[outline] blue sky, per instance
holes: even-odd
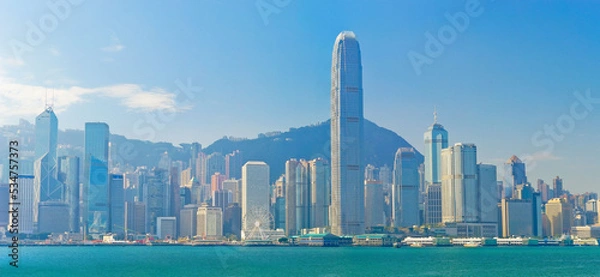
[[[112,132],[134,138],[177,143],[197,141],[206,146],[222,136],[255,137],[258,133],[298,127],[322,121],[329,117],[331,52],[335,38],[340,31],[353,30],[362,46],[365,117],[400,134],[419,150],[423,149],[423,133],[432,122],[433,107],[437,106],[440,121],[449,132],[450,142],[472,142],[478,146],[478,157],[481,162],[500,164],[514,154],[532,163],[528,173],[531,183],[540,177],[548,182],[556,175],[563,177],[566,188],[576,192],[598,190],[597,172],[600,148],[594,146],[600,139],[600,103],[581,105],[575,93],[600,99],[600,24],[599,1],[301,1],[297,0],[199,1],[51,1],[69,4],[56,9],[43,2],[4,1],[0,16],[0,124],[16,124],[21,117],[31,121],[44,107],[45,91],[54,91],[60,129],[83,129],[85,121],[106,121]],[[410,52],[426,55],[427,32],[438,38],[438,31],[453,28],[456,33],[417,73],[408,57]],[[456,30],[446,17],[461,12],[470,19],[462,32]],[[544,127],[559,123],[563,130],[554,137],[544,133]],[[44,36],[28,40],[34,24]],[[577,115],[575,119],[570,111],[573,104]],[[264,8],[262,15],[256,5]]]

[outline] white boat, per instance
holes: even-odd
[[[477,241],[469,241],[471,242],[467,242],[463,244],[463,246],[468,248],[481,247],[481,242]]]
[[[423,247],[423,244],[419,242],[416,242],[412,243],[408,246],[412,247],[419,248]]]

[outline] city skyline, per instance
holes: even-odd
[[[539,7],[532,3],[519,3],[520,10],[511,11],[511,4],[481,2],[481,14],[471,18],[465,32],[458,32],[455,42],[444,46],[444,52],[422,68],[418,76],[406,55],[412,51],[423,55],[426,33],[435,34],[444,26],[453,26],[445,14],[452,16],[465,10],[464,3],[447,1],[434,4],[386,3],[376,7],[365,2],[338,7],[342,12],[331,14],[332,3],[293,2],[270,16],[267,25],[253,4],[175,3],[165,8],[151,5],[148,9],[159,9],[167,16],[177,13],[183,20],[163,28],[140,12],[124,13],[114,8],[123,7],[137,12],[136,3],[121,3],[114,6],[86,1],[78,6],[71,6],[69,15],[31,51],[25,51],[18,60],[10,44],[13,40],[26,41],[29,21],[37,23],[39,18],[53,11],[45,5],[10,3],[0,14],[8,27],[0,33],[0,39],[8,42],[0,47],[0,68],[1,98],[17,108],[7,109],[2,124],[14,124],[21,117],[31,120],[44,108],[46,90],[61,119],[61,129],[81,129],[84,121],[109,121],[114,133],[133,138],[176,143],[198,141],[206,145],[223,136],[252,137],[259,133],[306,125],[327,119],[328,81],[329,65],[322,60],[329,55],[329,39],[343,29],[352,29],[360,36],[365,52],[365,86],[371,92],[365,96],[365,117],[401,135],[423,153],[420,135],[429,124],[433,106],[437,106],[441,121],[452,134],[450,143],[465,142],[478,144],[480,161],[500,166],[512,154],[538,165],[529,167],[531,179],[548,179],[559,174],[577,191],[591,190],[596,183],[588,173],[594,170],[594,153],[581,146],[600,137],[595,127],[600,120],[596,106],[595,52],[591,51],[599,42],[586,35],[594,32],[593,18],[576,17],[577,12],[590,10],[589,3],[570,4],[568,13],[557,3],[547,5],[537,18],[526,17]],[[159,121],[156,128],[135,128],[136,121],[148,127],[157,107],[174,107],[183,109],[167,121]],[[115,21],[100,29],[95,22],[98,18],[92,9],[115,15]],[[162,42],[150,47],[140,44],[135,30],[147,35],[150,28],[158,31],[147,39]],[[215,42],[233,45],[238,37],[252,43],[238,53]],[[82,32],[89,33],[95,38],[75,45],[68,38]],[[303,34],[309,30],[315,34],[309,46],[291,33]],[[188,77],[191,87],[204,89],[191,91],[196,99],[187,99],[180,87],[188,87]],[[294,19],[313,12],[314,21],[294,25]],[[172,53],[171,49],[182,50],[171,59],[149,57],[156,53]],[[234,70],[235,84],[222,80],[226,68]],[[574,119],[575,127],[557,130],[558,122]],[[514,23],[529,27],[504,36]],[[198,20],[192,8],[213,14]],[[210,27],[225,18],[232,19],[222,28]],[[502,11],[514,15],[515,22],[505,22]],[[145,20],[150,26],[137,26],[130,18]],[[306,111],[302,113],[284,113],[298,105]],[[191,127],[188,118],[209,118],[214,120],[200,120]],[[581,104],[588,88],[593,101]],[[198,28],[203,36],[190,36],[189,29]],[[158,68],[181,68],[155,74]],[[95,70],[80,67],[78,61],[82,60]],[[192,47],[179,48],[175,43],[181,41]],[[573,20],[571,25],[559,24],[560,20]],[[240,124],[237,119],[242,113],[246,119]],[[538,51],[540,43],[547,47],[545,51]],[[250,65],[259,65],[255,70],[247,70]],[[573,28],[578,28],[580,35],[572,34]],[[182,91],[174,101],[173,96],[177,90]],[[511,45],[521,45],[518,53]],[[565,48],[573,55],[562,55]],[[135,101],[142,96],[147,96],[145,101]],[[287,114],[276,119],[272,114]],[[169,32],[171,27],[183,31]],[[141,69],[135,65],[150,64]],[[512,120],[509,114],[523,120]],[[541,27],[539,22],[552,22]],[[546,124],[554,130],[546,132]],[[360,16],[349,18],[358,11]],[[507,61],[497,60],[504,55]],[[522,111],[519,117],[513,111]]]

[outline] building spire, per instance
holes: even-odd
[[[434,107],[434,113],[433,111],[434,119],[434,124],[437,124],[437,110],[435,105]]]

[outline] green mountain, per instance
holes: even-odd
[[[233,139],[225,138],[218,140],[202,151],[206,153],[220,152],[224,154],[237,150],[241,150],[244,161],[253,160],[265,161],[270,167],[271,182],[285,172],[284,168],[286,160],[291,158],[304,159],[313,159],[319,157],[330,159],[330,120],[318,124],[297,128],[291,128],[286,132],[274,132],[260,135],[255,139]],[[399,147],[413,147],[404,139],[391,130],[381,127],[370,121],[365,120],[365,152],[366,162],[378,167],[386,165],[393,167],[394,156]],[[423,162],[423,154],[417,153],[419,163]]]

